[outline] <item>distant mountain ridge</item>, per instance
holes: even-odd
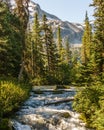
[[[68,38],[71,44],[81,44],[82,40],[82,37],[84,29],[83,25],[79,23],[74,23],[66,21],[63,21],[56,16],[48,13],[41,9],[39,5],[32,1],[31,1],[29,6],[30,16],[30,21],[32,24],[34,19],[34,15],[37,11],[40,20],[42,20],[43,13],[44,14],[46,15],[48,20],[48,24],[52,25],[53,30],[54,34],[56,34],[57,28],[60,24],[61,31],[61,34],[64,41],[65,37],[66,37]]]

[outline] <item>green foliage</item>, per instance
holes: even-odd
[[[90,59],[91,54],[91,50],[92,38],[92,29],[90,24],[89,21],[89,20],[86,12],[85,22],[85,26],[84,33],[82,39],[82,48],[81,53],[82,51],[82,58],[81,56],[82,61],[82,64],[85,64],[86,65]]]
[[[31,48],[31,60],[30,58],[31,62],[31,67],[32,73],[31,73],[33,78],[37,77],[38,76],[42,76],[42,75],[44,72],[44,66],[43,57],[42,52],[43,54],[42,50],[43,52],[43,47],[41,39],[42,39],[41,36],[41,27],[39,23],[38,16],[37,12],[35,15],[35,16],[33,28],[31,36],[31,42],[30,40],[31,44],[30,42]]]
[[[17,77],[19,69],[20,69],[21,52],[21,41],[22,43],[21,39],[20,26],[21,28],[19,20],[13,13],[12,15],[10,11],[9,11],[7,6],[5,6],[7,5],[1,2],[0,5],[0,14],[1,12],[0,17],[0,76],[6,76],[4,75]]]
[[[95,112],[95,116],[94,114],[92,119],[93,119],[92,125],[96,128],[98,129],[96,130],[103,130],[104,128],[104,85],[103,85],[100,90],[102,93],[101,97],[100,95],[99,98],[99,107],[100,105],[99,109]]]
[[[79,84],[80,84],[82,79],[81,78],[81,65],[80,61],[81,63],[80,58],[80,49],[76,50],[73,50],[73,52],[71,56],[71,60],[69,66],[70,64],[70,81],[73,83],[78,85]]]
[[[60,26],[58,26],[57,35],[58,44],[57,42],[58,46],[59,53],[61,56],[62,46],[62,39]]]
[[[3,117],[5,114],[7,117],[8,113],[9,113],[13,111],[13,110],[18,108],[21,103],[28,97],[29,87],[25,84],[21,84],[23,83],[19,84],[18,82],[10,80],[0,80],[0,117]]]
[[[12,130],[12,128],[10,128],[9,123],[9,119],[5,118],[1,120],[0,123],[0,130]]]
[[[98,84],[98,85],[86,87],[84,89],[82,88],[83,89],[79,91],[75,97],[75,99],[73,105],[74,109],[80,113],[81,113],[81,118],[84,119],[85,122],[91,127],[93,127],[97,129],[98,130],[103,130],[104,128],[104,113],[103,115],[104,107],[104,85]]]
[[[45,66],[44,64],[46,75],[47,76],[48,75],[49,76],[50,74],[51,77],[54,76],[57,68],[57,50],[54,42],[52,29],[51,26],[50,27],[47,23],[47,19],[45,15],[43,17],[43,22],[42,27],[43,35],[42,36],[43,40],[42,40],[44,48],[44,55],[43,53],[44,57]]]
[[[88,85],[92,83],[93,82],[94,84],[95,80],[97,82],[103,82],[104,65],[104,47],[103,45],[104,39],[102,35],[103,33],[103,28],[104,26],[103,21],[103,17],[102,17],[104,14],[103,10],[102,10],[100,10],[101,8],[103,9],[102,6],[102,5],[104,2],[102,0],[100,1],[102,4],[99,4],[99,0],[97,1],[93,1],[93,6],[94,6],[96,11],[95,11],[94,15],[96,19],[95,20],[94,25],[94,29],[95,29],[93,34],[92,36],[91,28],[87,14],[86,12],[85,25],[85,29],[82,40],[82,51],[81,49],[82,54],[81,57],[82,61],[81,59],[82,65],[80,67],[80,75],[79,79],[81,79],[81,81],[83,84],[87,84]],[[100,13],[99,10],[102,11]]]
[[[25,68],[25,62],[26,56],[25,58],[26,50],[26,40],[27,32],[26,34],[27,31],[29,19],[29,4],[30,0],[27,0],[23,1],[25,0],[18,1],[20,0],[15,0],[15,4],[16,4],[14,11],[14,12],[18,18],[20,22],[21,27],[20,32],[20,33],[22,37],[22,43],[21,44],[22,48],[21,57],[21,62],[20,60],[21,63],[20,68],[18,74],[18,81],[22,81],[26,73]]]
[[[59,60],[59,64],[63,64],[65,62],[66,62],[65,56],[66,58],[67,56],[66,55],[66,51],[63,46],[62,43],[61,29],[59,25],[58,27],[57,32],[57,44],[58,48]],[[68,49],[68,48],[67,47],[67,49]]]
[[[57,83],[62,85],[66,84],[66,85],[70,84],[71,80],[70,73],[71,68],[70,68],[69,64],[64,64],[66,63],[59,65],[59,71],[57,77]]]
[[[69,41],[69,39],[67,37],[65,43],[66,41],[65,45],[66,43],[66,63],[69,64],[71,63],[71,47]]]
[[[42,85],[47,85],[48,83],[47,79],[44,77],[37,76],[37,77],[31,80],[30,82],[31,82],[33,86],[35,85],[39,85],[37,86]]]
[[[80,72],[80,76],[79,78],[81,83],[86,84],[90,84],[92,81],[91,74],[93,73],[91,69],[92,69],[92,65],[91,60],[93,59],[91,55],[92,55],[92,35],[93,37],[92,33],[92,29],[89,21],[89,19],[86,11],[85,22],[85,26],[84,33],[82,38],[82,42],[81,55],[81,59]]]
[[[35,14],[35,18],[32,33],[28,30],[28,32],[26,33],[27,20],[28,16],[25,16],[25,10],[22,15],[21,11],[21,7],[23,9],[24,4],[18,1],[16,1],[17,7],[15,14],[12,14],[7,7],[2,1],[0,4],[0,54],[0,76],[7,76],[14,77],[18,78],[19,81],[23,79],[27,79],[31,80],[33,84],[38,84],[36,85],[45,84],[57,84],[60,82],[68,84],[69,82],[69,67],[65,61],[65,49],[60,46],[61,53],[59,54],[58,51],[57,46],[55,45],[52,28],[47,24],[47,20],[46,16],[43,16],[43,22],[41,26],[38,19],[38,14]],[[62,41],[60,31],[61,31],[59,28],[59,42],[61,42]],[[61,59],[63,60],[59,61],[59,55]],[[60,79],[58,79],[58,75],[60,75]],[[67,53],[69,53],[68,50]],[[61,44],[63,43],[58,43]],[[68,54],[67,57],[68,59]],[[64,80],[66,81],[61,81]],[[27,38],[26,37],[27,34]]]
[[[93,43],[93,49],[92,47],[93,55],[93,63],[95,66],[94,70],[93,70],[95,75],[102,76],[102,75],[104,72],[104,21],[103,23],[104,19],[104,7],[103,9],[104,5],[104,1],[102,0],[93,0],[93,2],[92,6],[93,6],[95,11],[94,12],[95,21],[94,22],[94,30],[95,28]]]

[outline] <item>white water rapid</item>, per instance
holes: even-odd
[[[65,100],[70,98],[74,96],[75,92],[74,90],[70,90],[66,91],[63,90],[59,92],[47,91],[45,91],[39,94],[34,93],[36,92],[31,92],[30,95],[30,97],[24,104],[21,108],[16,114],[15,119],[12,119],[12,123],[13,127],[14,130],[91,130],[87,128],[86,128],[84,123],[80,120],[79,119],[79,114],[76,113],[72,111],[72,101],[57,103],[54,104],[53,102],[57,102],[65,99]],[[50,104],[51,103],[53,104]]]

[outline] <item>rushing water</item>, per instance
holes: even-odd
[[[60,92],[62,93],[57,93],[50,91],[49,93],[49,91],[39,94],[34,93],[36,92],[31,92],[30,95],[30,97],[24,104],[21,108],[16,114],[15,119],[12,120],[12,123],[14,130],[88,130],[90,129],[86,128],[84,123],[80,120],[79,119],[79,114],[76,113],[72,111],[72,102],[63,102],[55,104],[47,104],[51,102],[56,102],[60,100],[66,99],[74,96],[75,95],[75,91],[74,90],[68,91],[64,91],[64,90]]]

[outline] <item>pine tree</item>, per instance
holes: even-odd
[[[57,33],[57,40],[58,52],[59,56],[58,69],[57,75],[58,79],[58,83],[61,84],[68,84],[70,72],[69,73],[70,69],[69,64],[69,58],[70,60],[69,56],[70,58],[69,53],[70,53],[69,50],[69,44],[68,39],[65,41],[66,47],[63,47],[62,42],[61,30],[60,26],[58,26]]]
[[[65,45],[66,43],[66,63],[69,64],[71,63],[71,47],[69,41],[69,39],[67,37],[65,43],[66,41]]]
[[[44,52],[45,66],[47,68],[45,69],[49,71],[50,69],[50,48],[52,41],[52,39],[49,27],[47,23],[47,20],[46,15],[43,15],[43,23],[42,27],[43,33],[43,40]]]
[[[20,23],[18,18],[13,14],[9,11],[9,9],[5,3],[1,2],[0,5],[0,75],[9,76],[17,77],[19,69],[20,69],[21,50],[22,46],[21,48],[22,39],[20,29]]]
[[[25,57],[26,43],[26,34],[27,28],[29,17],[29,4],[30,0],[15,0],[16,5],[16,9],[14,9],[14,13],[18,16],[21,23],[21,27],[22,41],[22,53],[21,62],[21,66],[18,76],[18,80],[21,81],[23,77],[23,73],[25,70],[24,71],[25,61],[26,57]]]
[[[58,57],[57,48],[54,42],[53,34],[52,29],[50,26],[49,31],[49,37],[50,41],[49,48],[48,54],[49,52],[49,69],[50,73],[54,75],[56,73],[58,64]]]
[[[89,19],[86,11],[85,22],[85,28],[82,40],[82,59],[81,57],[82,61],[82,64],[87,65],[87,64],[90,59],[91,53],[91,49],[92,35],[92,31],[91,26],[89,22]]]
[[[62,42],[61,31],[60,26],[58,26],[57,33],[57,41],[59,53],[61,54],[62,46]]]
[[[60,64],[64,64],[66,61],[66,49],[67,48],[63,47],[62,37],[61,34],[61,30],[60,26],[58,26],[57,35],[57,40],[58,50],[60,58]],[[66,44],[66,43],[65,42],[65,44]]]
[[[42,27],[43,33],[42,31],[43,35],[42,33],[43,39],[44,53],[44,59],[45,65],[46,75],[50,76],[49,77],[49,78],[54,77],[55,77],[55,73],[57,69],[58,63],[58,56],[56,47],[54,42],[52,29],[47,23],[47,19],[45,15],[43,17],[43,23]]]
[[[64,62],[65,58],[65,50],[62,45],[62,39],[60,26],[58,26],[57,33],[57,40],[58,50],[60,58],[60,64]]]
[[[43,48],[43,47],[41,39],[41,30],[38,18],[38,14],[36,12],[35,17],[33,28],[32,35],[31,41],[32,39],[31,43],[32,41],[32,60],[31,58],[32,64],[32,69],[33,69],[32,73],[33,77],[36,76],[34,77],[39,76],[41,76],[44,72],[43,56],[43,54],[42,56]]]
[[[30,26],[29,24],[28,33],[27,31],[26,45],[26,50],[25,57],[26,55],[25,64],[25,69],[28,79],[31,81],[33,77],[33,65],[32,60],[33,62],[33,58],[32,49],[33,51],[32,44],[32,39],[31,41],[32,36]]]
[[[92,66],[90,62],[91,62],[92,58],[91,60],[92,55],[91,57],[92,51],[92,27],[91,27],[87,13],[86,11],[85,20],[85,26],[84,33],[82,38],[82,42],[81,55],[81,59],[80,70],[80,74],[78,74],[82,77],[79,77],[80,81],[84,83],[89,84],[91,82],[91,78],[90,76],[92,72],[91,71],[92,67],[90,66]]]
[[[94,15],[95,19],[94,26],[94,33],[93,48],[93,64],[94,68],[93,70],[95,75],[98,76],[102,76],[100,75],[104,74],[104,0],[93,0],[93,4],[91,5],[95,8]]]
[[[43,15],[43,21],[41,29],[42,27],[42,40],[44,51],[43,49],[43,54],[45,65],[45,74],[47,70],[48,72],[49,70],[49,52],[48,54],[49,48],[49,43],[50,45],[49,38],[49,27],[48,27],[46,15]]]

